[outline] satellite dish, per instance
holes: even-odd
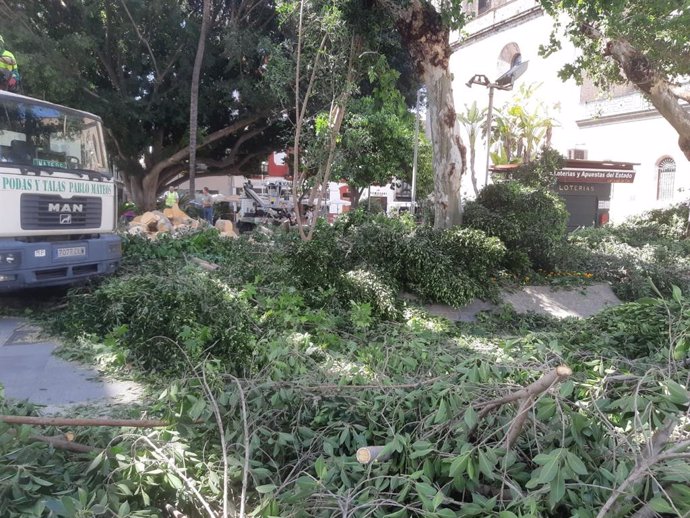
[[[526,61],[516,65],[512,67],[505,73],[498,78],[494,83],[501,86],[512,87],[516,79],[520,77],[527,69],[528,65],[528,61]]]

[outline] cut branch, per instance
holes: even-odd
[[[11,424],[42,426],[84,426],[88,427],[97,426],[126,427],[149,428],[170,426],[170,423],[160,420],[142,420],[120,419],[92,419],[70,418],[59,418],[20,416],[0,415],[0,421]]]
[[[479,421],[491,411],[507,403],[525,399],[533,399],[547,390],[554,384],[562,381],[572,375],[572,371],[567,365],[562,365],[543,375],[540,379],[529,385],[506,396],[478,405],[481,410],[478,416]]]
[[[66,440],[59,437],[54,437],[37,434],[33,434],[28,437],[28,440],[34,442],[42,442],[48,444],[57,449],[79,453],[90,453],[98,450],[97,448],[87,445]],[[15,436],[17,435],[16,430],[11,429],[7,431],[8,435]]]

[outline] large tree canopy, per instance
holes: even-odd
[[[583,53],[575,62],[568,65],[560,72],[563,77],[581,79],[584,73],[592,77],[601,85],[627,80],[639,88],[652,104],[679,134],[679,147],[690,161],[690,114],[681,101],[690,102],[690,90],[686,79],[690,72],[690,50],[689,46],[690,4],[683,0],[587,0],[540,0],[541,5],[558,20],[561,13],[566,13],[565,32],[569,38]],[[544,50],[548,53],[561,47],[558,39],[553,37],[550,45]]]
[[[201,21],[201,3],[178,0],[86,0],[82,2],[62,2],[58,0],[6,1],[0,3],[2,17],[13,22],[4,35],[18,55],[27,94],[96,113],[102,116],[108,131],[111,153],[117,166],[124,172],[128,188],[139,205],[151,207],[160,188],[186,171],[189,152],[189,119],[190,83]],[[208,173],[241,171],[260,152],[266,153],[275,147],[277,131],[272,123],[276,102],[264,77],[265,64],[280,33],[273,31],[274,13],[272,4],[251,0],[232,2],[215,0],[200,85],[198,146],[200,162],[206,164]]]

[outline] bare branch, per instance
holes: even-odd
[[[138,27],[126,4],[125,0],[121,0],[122,6],[130,20],[140,41],[145,45],[151,58],[154,68],[156,75],[155,81],[158,81],[160,77],[160,74],[156,60],[150,45],[147,39],[143,36]]]

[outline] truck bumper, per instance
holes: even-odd
[[[99,238],[69,241],[58,241],[27,243],[10,239],[0,239],[0,293],[27,288],[52,286],[72,284],[93,277],[113,273],[117,268],[121,259],[121,239],[115,235],[103,235]]]

